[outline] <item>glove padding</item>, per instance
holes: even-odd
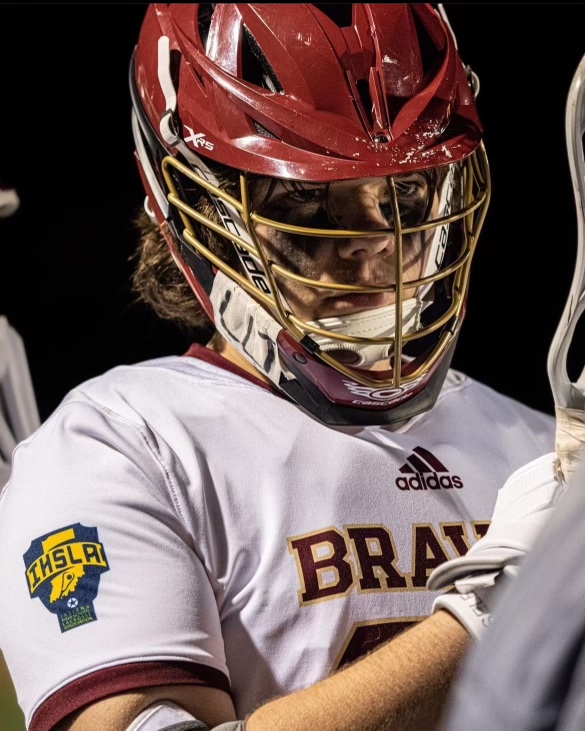
[[[558,478],[556,468],[557,455],[553,452],[540,457],[514,472],[499,491],[490,527],[484,536],[475,543],[464,556],[447,561],[433,570],[427,581],[427,588],[433,592],[454,584],[453,590],[436,598],[433,605],[433,612],[443,608],[455,615],[476,639],[491,622],[494,602],[502,585],[517,574],[519,564],[533,544],[538,534],[547,521],[564,489],[564,485]]]

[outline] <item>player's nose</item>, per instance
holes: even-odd
[[[371,179],[355,185],[346,187],[343,191],[343,198],[336,201],[343,227],[351,231],[362,232],[365,234],[338,240],[338,255],[343,258],[360,259],[376,256],[387,250],[392,250],[394,246],[394,235],[387,230],[391,225],[387,217],[390,207],[388,187],[385,179]],[[378,236],[364,235],[376,231],[384,231]]]

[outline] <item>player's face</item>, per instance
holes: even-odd
[[[386,229],[393,227],[393,214],[387,178],[381,177],[336,182],[328,184],[263,181],[255,188],[254,199],[262,217],[293,225],[310,228],[384,231],[380,236],[347,238],[315,237],[281,232],[267,225],[256,225],[256,232],[270,259],[294,273],[321,283],[335,283],[382,287],[396,284],[396,237]],[[299,283],[281,276],[276,277],[285,300],[297,317],[310,321],[333,316],[346,315],[391,304],[395,298],[394,292],[366,294],[349,294]],[[394,177],[401,222],[404,229],[417,226],[435,215],[437,206],[428,177],[420,172]],[[426,250],[434,231],[428,230],[402,236],[402,276],[405,283],[423,276]],[[404,291],[405,298],[413,295],[413,289]]]

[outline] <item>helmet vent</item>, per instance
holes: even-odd
[[[254,125],[257,132],[261,135],[270,138],[277,139],[281,139],[272,133],[262,125],[255,120],[253,120]]]
[[[421,62],[424,76],[434,72],[443,59],[443,55],[437,47],[437,45],[430,36],[427,30],[422,23],[416,13],[413,13],[413,21],[417,32],[419,49]]]
[[[370,91],[370,86],[368,80],[364,79],[357,79],[355,83],[360,96],[361,110],[365,114],[371,128],[373,122],[373,103]]]
[[[243,27],[242,50],[242,78],[246,81],[262,88],[267,89],[275,93],[284,94],[284,89],[277,76],[255,38],[246,26]]]
[[[313,6],[325,15],[331,20],[340,28],[344,28],[351,27],[353,23],[353,4],[343,4],[314,4]]]
[[[212,19],[217,4],[198,4],[198,29],[202,44],[205,49],[207,48],[207,42]]]

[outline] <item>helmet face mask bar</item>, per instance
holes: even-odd
[[[335,228],[310,228],[269,218],[252,210],[250,185],[245,175],[241,177],[240,200],[233,198],[172,157],[167,157],[162,163],[169,192],[168,201],[178,210],[183,226],[181,236],[187,244],[245,290],[265,308],[298,341],[333,367],[364,384],[380,387],[396,387],[413,381],[419,373],[403,374],[404,367],[387,367],[383,376],[368,375],[367,371],[349,368],[315,344],[309,346],[309,339],[315,334],[343,344],[373,345],[378,344],[391,346],[391,358],[401,364],[402,351],[407,342],[419,340],[444,327],[445,323],[460,317],[468,281],[469,265],[479,226],[474,221],[474,215],[484,202],[486,190],[475,178],[474,165],[479,166],[477,160],[470,158],[458,172],[460,188],[464,185],[463,174],[474,179],[469,188],[475,187],[464,204],[456,207],[447,214],[422,221],[417,225],[384,229],[354,230]],[[392,293],[396,322],[403,322],[404,292],[428,292],[439,283],[443,292],[448,292],[449,308],[427,324],[419,323],[413,332],[404,335],[402,327],[386,337],[368,337],[328,330],[316,323],[299,318],[289,307],[283,289],[290,280],[302,289],[307,288],[354,296]],[[379,240],[384,234],[395,241],[392,259],[396,280],[385,285],[366,285],[332,281],[326,282],[312,279],[271,259],[258,232],[259,227],[286,234],[294,248],[296,238],[304,240],[297,248],[307,248],[307,241],[331,240],[366,239]],[[175,179],[182,176],[200,184],[219,198],[237,209],[246,225],[246,231],[253,244],[246,241],[220,223],[204,216],[182,199]],[[428,240],[436,234],[443,240],[439,250],[448,265],[439,266],[429,275],[407,280],[402,278],[407,240],[417,234]],[[246,267],[245,272],[236,270],[211,253],[206,245],[198,239],[197,230],[200,225],[206,226],[248,254],[255,265]],[[395,179],[391,175],[386,179],[393,220],[399,207]],[[439,338],[437,357],[449,343],[447,338]],[[261,271],[270,289],[258,285],[258,275]],[[457,236],[447,229],[457,227]],[[457,247],[456,252],[447,251],[448,247]],[[450,336],[455,334],[451,325],[449,331]],[[421,252],[428,259],[429,251]]]
[[[381,154],[361,171],[355,164],[316,166],[305,176],[273,175],[272,163],[236,168],[236,185],[219,184],[213,142],[202,150],[199,137],[182,121],[170,69],[170,40],[161,34],[158,39],[158,80],[165,102],[154,120],[143,103],[145,96],[140,80],[148,63],[139,56],[131,75],[137,157],[149,199],[160,202],[152,208],[176,260],[217,330],[271,381],[318,418],[332,424],[371,424],[396,422],[432,407],[446,374],[464,314],[470,264],[489,201],[490,187],[488,162],[479,135],[466,149],[459,139],[451,148],[446,142],[440,154],[426,154],[426,165],[408,166],[404,149],[385,157],[390,136],[372,145]],[[206,198],[213,203],[205,209],[200,202]],[[446,32],[443,41],[449,45],[450,34]]]

